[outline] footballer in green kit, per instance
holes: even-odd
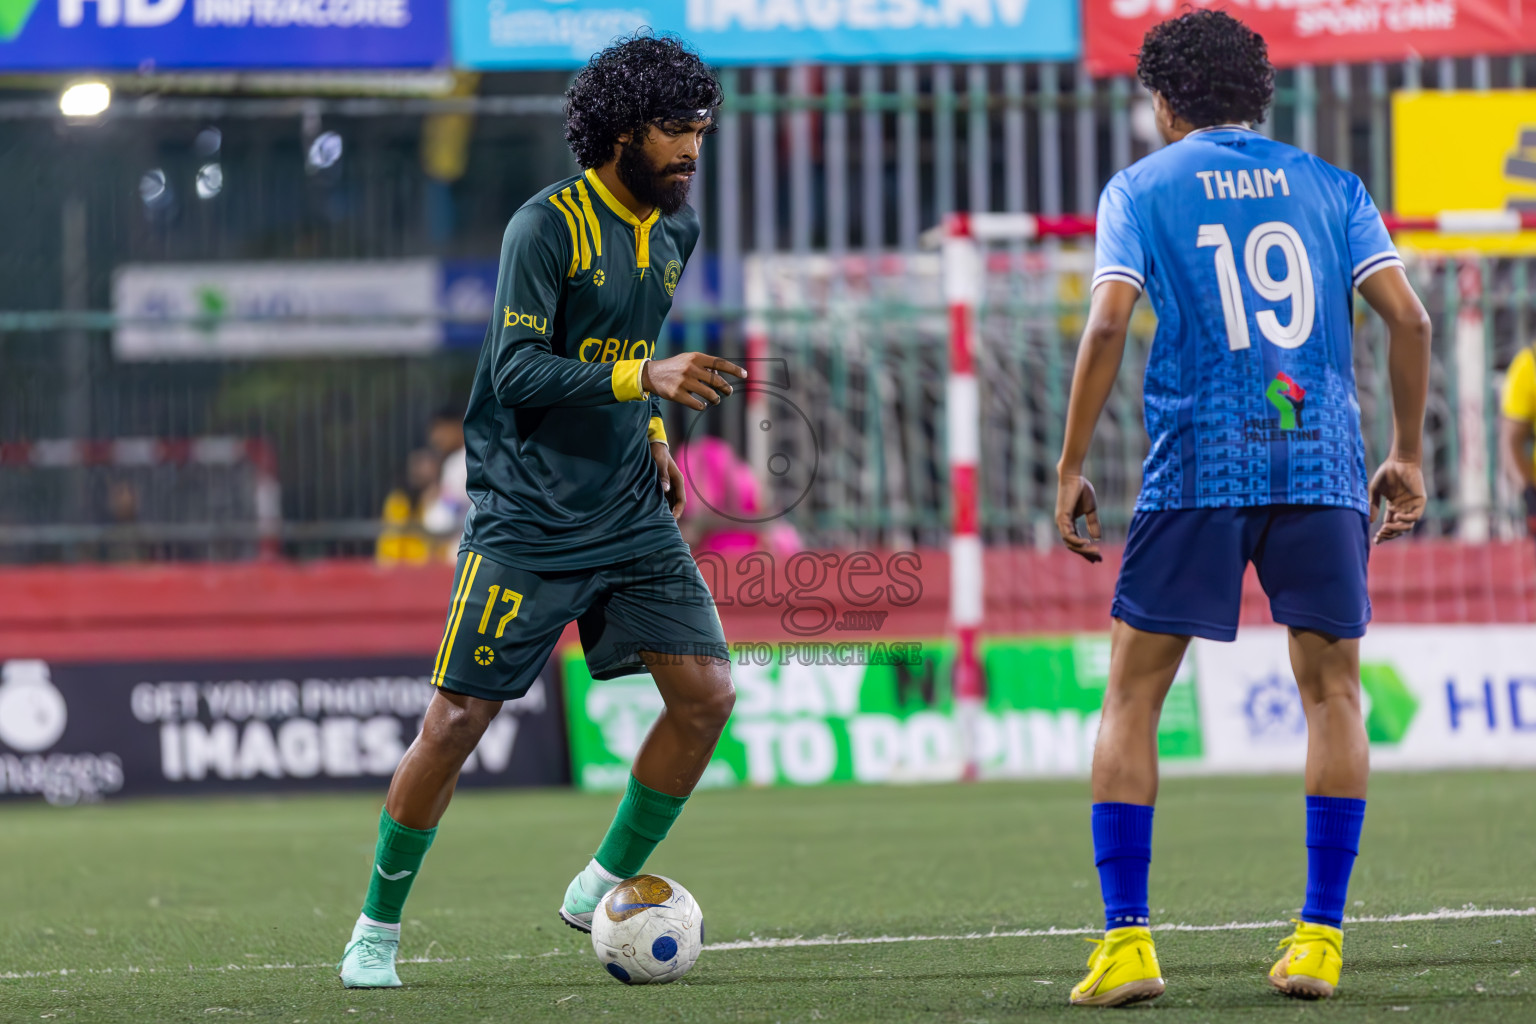
[[[683,479],[670,455],[660,413],[663,398],[699,411],[733,393],[728,377],[746,377],[740,366],[699,352],[655,359],[656,341],[701,228],[685,197],[721,96],[718,82],[695,54],[674,38],[636,35],[601,51],[576,77],[567,96],[566,138],[583,172],[537,193],[515,213],[504,236],[496,298],[464,422],[470,511],[432,681],[437,688],[419,734],[395,772],[383,810],[367,896],[338,970],[346,987],[394,987],[402,908],[453,793],[460,768],[505,700],[521,696],[534,682],[568,623],[577,622],[589,668],[596,679],[649,670],[666,705],[636,757],[626,793],[594,856],[570,883],[558,910],[567,925],[588,932],[597,902],[622,879],[635,875],[676,819],[714,750],[735,701],[726,643],[713,601],[675,524],[684,500]]]

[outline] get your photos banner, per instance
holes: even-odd
[[[643,27],[684,36],[712,63],[945,59],[1072,60],[1081,53],[1076,0],[454,0],[452,7],[453,46],[456,63],[475,69],[578,66],[617,37]]]
[[[1278,66],[1405,59],[1411,56],[1430,57],[1512,53],[1529,50],[1536,27],[1536,0],[1191,0],[1194,6],[1225,9],[1265,36],[1272,62]],[[1182,11],[1186,0],[1083,0],[1086,61],[1090,73],[1101,76],[1133,72],[1141,41],[1148,28]]]

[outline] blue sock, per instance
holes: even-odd
[[[1150,869],[1153,807],[1126,803],[1105,802],[1092,804],[1091,817],[1096,863],[1099,872],[1106,917],[1106,930],[1149,925],[1148,877]]]
[[[1342,928],[1349,879],[1358,851],[1366,803],[1359,799],[1307,795],[1306,799],[1307,819],[1308,876],[1305,903],[1300,917],[1306,922]]]

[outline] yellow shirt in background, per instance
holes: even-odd
[[[1509,368],[1502,403],[1502,414],[1507,418],[1536,426],[1536,349],[1525,347],[1516,355]]]

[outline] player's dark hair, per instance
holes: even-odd
[[[1145,87],[1163,96],[1175,115],[1198,128],[1237,122],[1260,123],[1274,95],[1274,73],[1263,37],[1224,11],[1202,9],[1189,11],[1152,27],[1146,34],[1138,58],[1138,78]]]
[[[653,35],[644,29],[602,50],[578,73],[567,92],[565,137],[576,159],[583,168],[598,167],[613,158],[613,147],[626,132],[638,138],[652,124],[672,120],[696,120],[701,110],[711,117],[723,98],[718,81],[696,52],[674,35]]]

